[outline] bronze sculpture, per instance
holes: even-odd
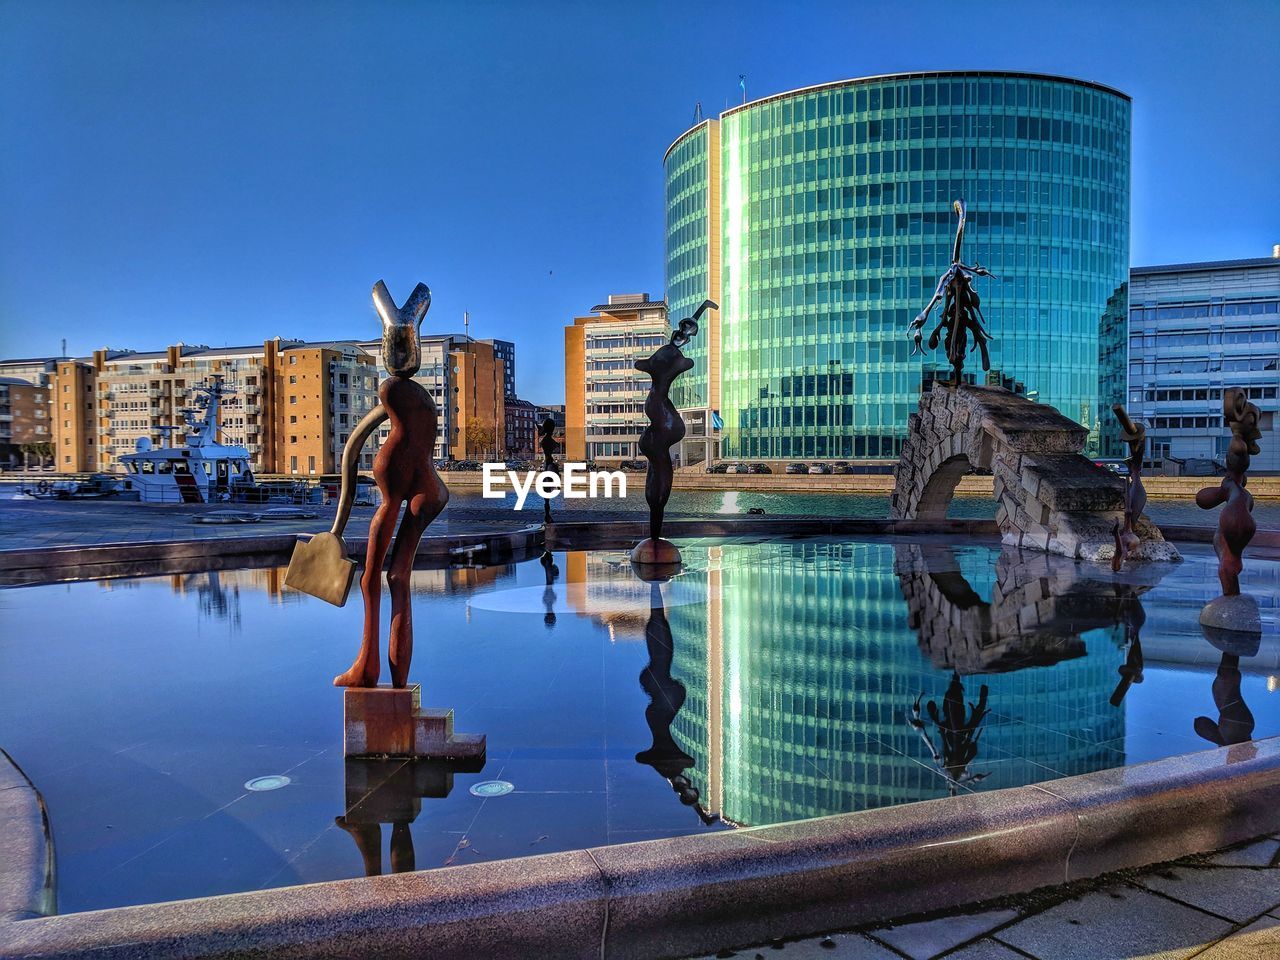
[[[1123,405],[1117,404],[1111,408],[1123,430],[1122,439],[1129,447],[1130,454],[1127,460],[1129,475],[1126,480],[1123,524],[1117,524],[1113,531],[1116,543],[1112,561],[1112,570],[1118,572],[1124,563],[1138,548],[1140,541],[1135,529],[1145,508],[1147,498],[1141,475],[1146,445],[1146,429],[1144,424],[1132,421]]]
[[[539,426],[540,446],[544,455],[544,471],[555,472],[556,468],[554,456],[558,449],[559,445],[554,436],[555,422],[551,416],[547,416]],[[544,523],[552,522],[550,506],[550,498],[544,496]]]
[[[446,506],[450,494],[434,467],[433,455],[439,415],[430,394],[412,378],[420,366],[419,326],[431,303],[430,289],[420,282],[402,307],[397,307],[381,279],[373,287],[373,300],[382,322],[382,359],[389,376],[379,387],[379,402],[354,428],[343,450],[341,485],[337,513],[331,531],[297,547],[285,583],[328,600],[335,594],[334,584],[340,575],[348,578],[340,596],[344,600],[350,584],[350,570],[339,568],[339,561],[345,561],[345,546],[340,538],[353,504],[359,455],[366,441],[382,422],[390,420],[392,431],[377,453],[372,474],[383,498],[371,521],[364,572],[360,582],[366,611],[361,645],[353,665],[333,680],[336,687],[377,687],[381,670],[379,652],[379,615],[382,571],[402,503],[407,505],[393,548],[387,577],[391,600],[391,620],[388,656],[393,688],[406,688],[413,644],[410,580],[414,558],[424,530]],[[307,555],[323,553],[322,559]]]
[[[680,554],[675,545],[661,538],[664,511],[672,490],[673,470],[670,449],[685,436],[684,421],[669,398],[670,388],[677,376],[693,367],[693,361],[683,355],[680,348],[699,332],[698,320],[707,309],[719,309],[715,301],[705,300],[690,318],[682,319],[668,341],[647,358],[636,361],[635,368],[650,375],[652,383],[645,402],[645,411],[650,423],[639,438],[639,446],[649,462],[645,485],[645,496],[650,509],[650,536],[633,549],[630,560],[639,564],[670,564],[680,562]]]
[[[1252,517],[1253,498],[1246,488],[1248,470],[1252,456],[1261,452],[1257,442],[1261,435],[1258,425],[1260,414],[1258,407],[1248,401],[1245,391],[1239,388],[1228,388],[1223,393],[1223,417],[1232,434],[1225,460],[1226,474],[1218,487],[1203,488],[1196,494],[1196,504],[1204,510],[1224,504],[1213,543],[1219,559],[1218,573],[1224,596],[1240,595],[1239,576],[1243,568],[1242,554],[1256,532],[1256,523]]]
[[[928,321],[932,309],[942,300],[943,305],[939,321],[928,339],[928,350],[935,350],[945,329],[944,347],[953,371],[953,383],[961,383],[965,356],[972,349],[967,342],[970,336],[980,353],[984,372],[991,368],[987,343],[992,339],[984,327],[985,320],[980,307],[980,300],[973,282],[975,277],[995,277],[987,269],[976,263],[972,266],[962,263],[961,251],[967,216],[965,200],[959,198],[953,204],[958,220],[951,265],[939,280],[933,296],[925,308],[911,323],[908,328],[913,340],[912,354],[923,351],[921,344],[923,328]]]

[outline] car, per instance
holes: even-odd
[[[840,475],[849,475],[855,473],[855,469],[851,465],[846,462],[841,463],[837,462],[833,467],[831,471],[835,474]]]
[[[648,468],[647,460],[642,459],[622,460],[619,465],[620,469],[627,472],[646,472]]]
[[[1130,471],[1127,461],[1122,458],[1102,458],[1094,461],[1096,465],[1108,470],[1122,477],[1127,477]]]
[[[785,473],[789,475],[795,475],[808,474],[809,469],[807,464],[796,462],[786,464]]]
[[[749,464],[748,473],[753,474],[772,474],[772,469],[766,464],[762,462]]]
[[[832,467],[825,463],[814,463],[810,465],[808,472],[811,475],[828,475],[832,474]]]
[[[710,474],[725,474],[728,470],[728,464],[721,462],[717,462],[709,465],[705,468],[705,473]]]
[[[750,471],[748,464],[744,462],[737,462],[730,465],[726,473],[735,474],[748,474]]]

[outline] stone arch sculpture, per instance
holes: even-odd
[[[1088,431],[1053,408],[1000,388],[938,383],[921,397],[918,411],[910,416],[908,434],[895,474],[890,514],[896,519],[936,520],[945,518],[956,487],[962,477],[981,470],[993,473],[997,519],[1003,543],[1091,561],[1110,561],[1115,551],[1114,528],[1123,521],[1125,487],[1121,478],[1081,455]],[[1181,560],[1180,555],[1148,518],[1142,517],[1134,527],[1141,541],[1130,561]]]

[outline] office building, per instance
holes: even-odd
[[[516,385],[516,347],[514,342],[497,339],[485,339],[477,342],[487,344],[493,348],[494,356],[503,363],[504,396],[509,399],[518,397]]]
[[[1204,461],[1223,462],[1230,436],[1222,417],[1223,388],[1242,387],[1261,411],[1261,452],[1250,465],[1253,472],[1280,471],[1280,433],[1276,425],[1280,379],[1280,253],[1274,257],[1132,268],[1129,292],[1129,330],[1128,411],[1148,426],[1150,468],[1167,473],[1189,469],[1204,470]]]
[[[963,258],[986,266],[1001,279],[976,281],[993,341],[989,379],[971,357],[965,375],[1019,389],[1094,429],[1114,401],[1124,349],[1115,349],[1117,318],[1123,318],[1128,270],[1130,102],[1128,96],[1099,84],[1058,77],[1006,72],[927,72],[841,81],[790,91],[735,107],[682,133],[664,155],[666,289],[673,319],[689,315],[707,297],[721,305],[687,353],[696,363],[674,391],[689,428],[682,459],[719,455],[726,458],[895,458],[923,385],[948,368],[942,350],[913,358],[907,330],[950,262],[956,221],[951,202],[964,197],[970,209]]]
[[[666,302],[650,300],[648,294],[610,294],[606,303],[594,305],[589,315],[577,317],[565,329],[565,456],[568,461],[608,463],[641,458],[637,439],[648,423],[642,406],[650,385],[649,377],[635,369],[635,361],[650,355],[669,338]]]

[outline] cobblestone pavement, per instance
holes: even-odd
[[[812,958],[859,960],[931,960],[944,957],[953,960],[1132,960],[1140,958],[1219,960],[1274,960],[1280,957],[1280,836],[1263,838],[1213,855],[1192,857],[1138,871],[1130,871],[931,918],[795,941],[777,941],[755,947],[723,950],[709,957],[755,960],[806,960]]]

